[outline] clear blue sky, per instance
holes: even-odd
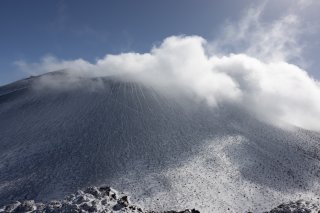
[[[30,0],[26,1],[16,0],[1,0],[0,5],[0,85],[13,81],[26,76],[23,72],[19,71],[13,62],[20,60],[31,62],[36,62],[42,57],[49,54],[64,59],[72,59],[81,58],[91,61],[106,54],[131,51],[142,52],[148,51],[153,45],[158,43],[168,36],[181,34],[192,35],[199,35],[209,40],[214,38],[227,20],[236,21],[248,7],[252,6],[258,1],[248,0],[226,0],[222,1],[214,0],[133,0],[72,0],[66,1],[60,0]],[[313,63],[309,71],[312,75],[319,78],[320,74],[316,68],[319,50],[319,43],[312,42],[305,54],[309,62]],[[280,3],[272,3],[268,5],[268,11],[265,15],[266,21],[280,14],[282,9],[288,7],[288,0],[284,0]],[[307,39],[317,40],[318,33]]]

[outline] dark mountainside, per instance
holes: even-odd
[[[177,97],[165,95],[152,88],[143,86],[136,83],[120,81],[113,78],[82,78],[72,83],[63,80],[68,77],[62,72],[58,72],[30,78],[0,87],[0,206],[9,204],[16,200],[33,199],[40,203],[55,199],[62,199],[70,193],[89,186],[107,184],[129,194],[134,202],[144,206],[148,209],[178,209],[195,208],[203,212],[223,212],[229,210],[235,212],[250,210],[255,211],[265,211],[282,202],[304,198],[317,197],[319,190],[320,160],[320,134],[300,129],[284,130],[261,122],[234,106],[226,105],[214,109],[185,97]],[[46,77],[61,83],[56,86],[44,86]],[[192,167],[187,163],[197,162]]]
[[[31,79],[1,88],[0,110],[1,130],[1,168],[2,172],[0,176],[1,183],[9,183],[8,187],[2,188],[0,195],[1,203],[8,202],[8,197],[19,198],[33,198],[40,199],[60,196],[55,189],[62,188],[68,193],[90,184],[111,180],[127,173],[136,168],[136,164],[147,164],[155,169],[161,169],[185,158],[184,153],[192,152],[202,140],[214,134],[211,130],[216,125],[213,118],[207,117],[208,109],[201,109],[195,114],[188,113],[190,109],[181,107],[177,102],[168,100],[161,96],[153,90],[147,90],[135,84],[116,82],[108,79],[104,80],[104,89],[91,90],[87,88],[79,88],[67,90],[52,89],[33,90],[32,83],[38,79]],[[14,179],[14,190],[9,186]],[[142,176],[145,171],[141,171]]]

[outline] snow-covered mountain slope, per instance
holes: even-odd
[[[186,97],[176,97],[159,93],[154,89],[134,83],[119,81],[113,78],[91,79],[84,78],[72,83],[62,80],[67,77],[61,72],[22,80],[0,88],[0,206],[19,199],[34,199],[38,201],[46,201],[52,199],[60,199],[78,189],[93,185],[108,184],[132,196],[133,202],[146,208],[154,210],[195,208],[203,212],[226,212],[263,211],[288,200],[307,199],[316,199],[319,194],[320,158],[320,133],[295,128],[283,129],[263,123],[234,106],[226,105],[214,108]],[[42,80],[50,75],[50,86],[46,86]]]

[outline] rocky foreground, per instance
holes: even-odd
[[[320,208],[319,204],[312,203],[308,201],[300,200],[299,200],[295,202],[291,202],[284,204],[282,204],[278,206],[270,211],[264,213],[320,213]]]
[[[145,211],[140,207],[130,203],[128,196],[121,194],[109,187],[89,187],[83,191],[81,190],[67,197],[63,200],[53,201],[46,203],[37,203],[33,200],[17,201],[14,203],[0,208],[0,213],[20,213],[24,212],[37,213],[58,213],[62,212],[79,213],[129,213],[200,213],[200,211],[193,209],[192,210],[188,209],[181,211],[165,211],[161,212],[149,211]],[[302,200],[282,204],[271,210],[264,213],[320,213],[320,205]]]
[[[85,213],[90,212],[107,213],[112,212],[119,213],[123,212],[124,213],[198,213],[200,212],[194,209],[190,210],[189,209],[182,211],[167,211],[161,212],[145,211],[140,207],[130,204],[128,196],[118,193],[110,187],[89,187],[83,191],[79,190],[78,192],[67,197],[63,200],[59,201],[53,201],[46,203],[37,203],[32,200],[18,201],[12,204],[0,208],[0,213],[22,212],[43,213],[43,212],[48,213],[70,212],[71,213]]]

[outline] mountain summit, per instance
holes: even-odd
[[[188,97],[162,93],[153,88],[112,77],[95,78],[83,77],[72,82],[64,71],[60,71],[33,77],[0,87],[0,205],[6,205],[16,200],[31,199],[42,202],[54,199],[63,199],[66,195],[79,189],[94,185],[108,184],[131,195],[134,202],[151,210],[196,208],[203,212],[226,212],[230,210],[237,212],[264,210],[289,200],[317,198],[319,192],[320,160],[320,133],[294,127],[283,129],[260,121],[250,114],[231,104],[226,104],[213,108],[202,102]]]

